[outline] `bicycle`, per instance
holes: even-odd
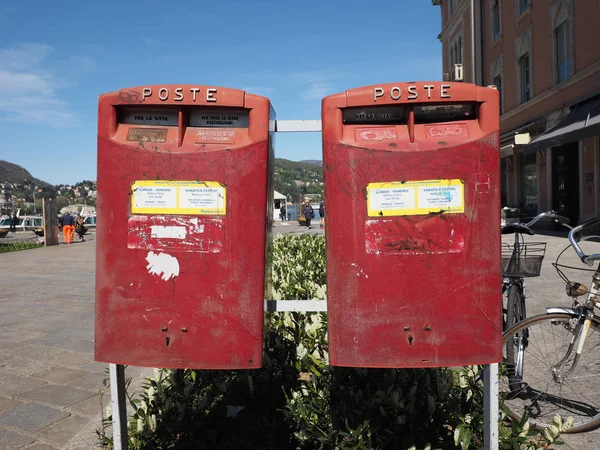
[[[563,418],[572,417],[575,423],[565,433],[583,432],[600,426],[600,390],[597,385],[600,380],[600,317],[594,313],[594,307],[600,303],[600,264],[594,269],[579,269],[593,272],[590,287],[569,280],[560,269],[566,267],[572,269],[577,268],[559,264],[559,258],[571,246],[581,261],[588,266],[593,266],[595,261],[600,261],[600,253],[585,254],[579,245],[582,241],[599,238],[598,227],[600,221],[599,217],[571,229],[568,234],[569,244],[559,255],[553,265],[566,283],[566,292],[573,300],[573,307],[548,307],[546,313],[527,318],[511,327],[503,336],[503,346],[516,349],[517,357],[508,363],[505,351],[505,367],[500,379],[500,389],[508,415],[519,420],[526,413],[532,426],[541,431],[552,423],[554,416],[559,413]],[[587,236],[582,232],[592,230],[596,231]],[[578,301],[584,295],[586,300]]]
[[[527,223],[521,223],[515,222],[507,224],[502,227],[501,234],[515,234],[514,245],[503,244],[502,251],[502,293],[506,307],[503,307],[503,332],[526,317],[525,290],[525,277],[539,277],[543,259],[545,254],[546,242],[525,242],[523,235],[535,235],[535,231],[530,228],[542,218],[553,218],[556,223],[567,224],[570,220],[552,211],[539,214]]]

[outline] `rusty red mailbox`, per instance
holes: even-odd
[[[327,262],[328,324],[331,365],[343,366],[384,367],[431,367],[501,362],[502,312],[501,292],[499,145],[499,111],[497,90],[462,83],[412,82],[363,87],[327,97],[322,102],[323,156],[325,187]]]
[[[262,364],[263,318],[265,292],[266,252],[273,217],[271,180],[273,151],[271,134],[274,112],[268,99],[235,89],[196,85],[157,85],[125,89],[100,96],[98,126],[98,175],[95,357],[97,361],[154,367],[228,369],[257,368]]]

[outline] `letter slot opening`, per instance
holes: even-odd
[[[191,110],[189,118],[189,127],[214,128],[249,128],[249,109],[229,108],[195,108]]]
[[[346,108],[342,110],[343,125],[409,125],[409,119],[410,111],[414,111],[414,124],[424,124],[449,122],[471,120],[477,119],[477,104],[473,103],[464,103],[460,104],[442,104],[390,106],[375,106]]]
[[[120,124],[137,125],[163,126],[174,127],[178,127],[178,108],[119,108],[117,112],[118,121]]]

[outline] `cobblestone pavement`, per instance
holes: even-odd
[[[527,316],[531,316],[544,313],[547,306],[571,307],[572,302],[565,292],[565,282],[560,278],[552,265],[556,260],[557,256],[566,248],[559,262],[563,264],[578,268],[589,269],[589,267],[583,265],[569,244],[567,237],[567,230],[563,232],[541,232],[533,236],[528,236],[524,239],[529,242],[546,242],[546,252],[541,271],[540,277],[526,279],[526,294]],[[558,449],[575,450],[599,448],[600,430],[596,430],[585,433],[562,435],[562,439],[566,445],[552,447]],[[592,273],[569,269],[563,269],[570,280],[579,282],[589,287]],[[580,244],[586,254],[595,253],[600,253],[600,243],[587,241]],[[503,242],[512,244],[514,236],[503,236]],[[592,385],[589,389],[598,389],[598,386]]]
[[[73,449],[89,449],[96,446],[95,430],[100,427],[102,406],[110,405],[110,390],[104,387],[106,364],[94,362],[94,289],[95,247],[94,234],[90,233],[86,242],[0,254],[0,449],[5,450],[28,448],[39,450],[68,448]],[[142,373],[142,368],[127,368],[126,375],[135,377]]]
[[[110,393],[103,385],[107,365],[93,361],[95,241],[93,231],[86,242],[10,253],[0,255],[0,396],[0,450],[23,449],[47,450],[56,449],[90,449],[96,446],[95,430],[99,428],[101,409],[110,403]],[[544,312],[544,307],[552,305],[567,306],[571,303],[564,293],[564,284],[551,265],[560,251],[568,245],[566,233],[529,236],[528,241],[548,242],[541,277],[527,279],[528,316]],[[567,450],[596,448],[600,434],[597,430],[592,432],[563,436],[566,445],[558,447]],[[274,234],[291,233],[322,233],[318,223],[310,231],[294,222],[275,222]],[[128,367],[125,376],[139,380],[150,373],[149,369]],[[572,250],[568,249],[560,261],[576,267],[583,267]],[[590,273],[569,271],[574,280],[589,284]],[[586,252],[600,252],[600,244],[586,243]],[[509,236],[504,236],[504,242],[511,242]]]

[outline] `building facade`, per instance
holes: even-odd
[[[456,64],[462,64],[464,81],[486,86],[495,85],[500,93],[502,197],[503,206],[521,208],[521,215],[528,216],[553,208],[577,223],[596,216],[600,213],[600,57],[600,0],[432,0],[433,5],[441,7],[442,31],[438,37],[442,43],[444,79],[453,80]]]

